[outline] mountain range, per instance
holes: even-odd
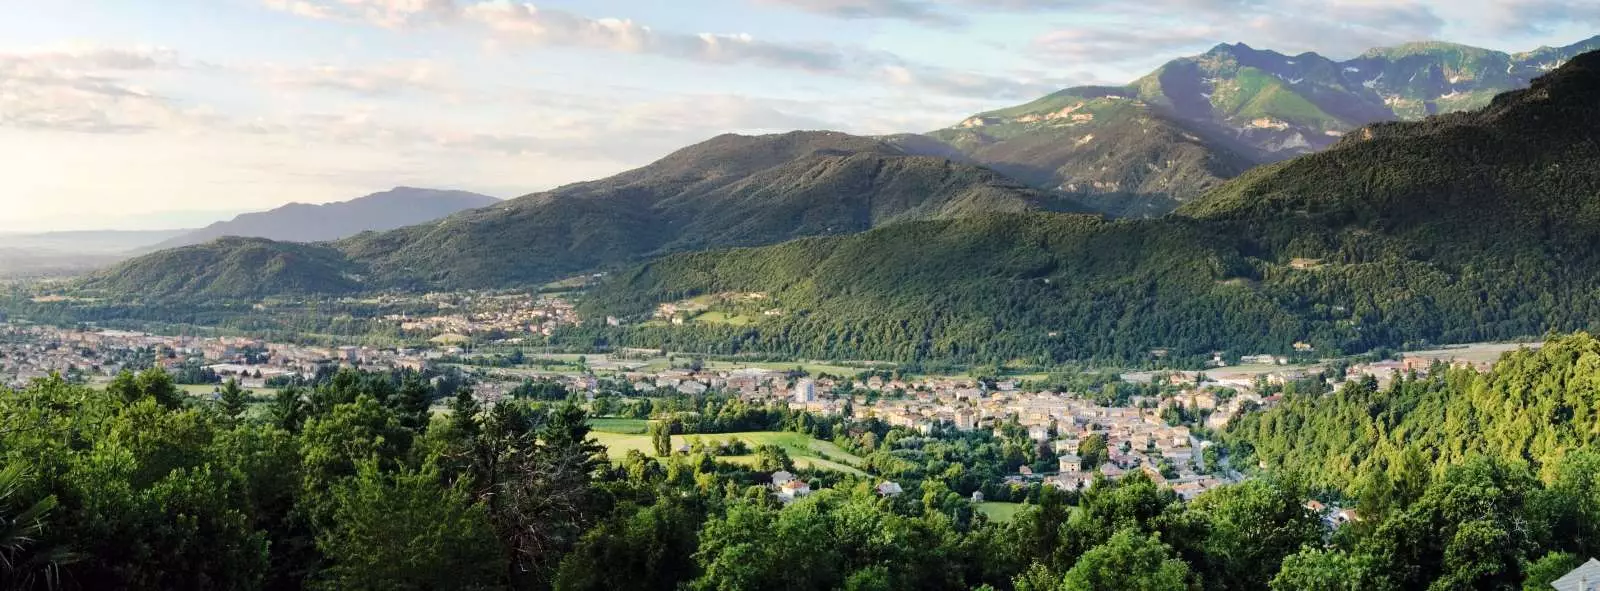
[[[1163,214],[1255,166],[1324,149],[1355,129],[1380,121],[1417,120],[1432,115],[1480,108],[1497,94],[1526,87],[1531,80],[1577,55],[1600,48],[1600,36],[1571,45],[1514,54],[1442,42],[1414,43],[1372,50],[1340,62],[1310,52],[1292,56],[1239,44],[1222,44],[1201,55],[1173,60],[1128,85],[1068,88],[1023,105],[974,115],[952,127],[927,133],[975,161],[1043,189],[1063,191],[1114,215],[1153,216]]]
[[[359,286],[329,279],[358,269],[366,287],[473,288],[536,284],[591,270],[623,265],[666,253],[732,246],[769,244],[804,236],[849,234],[900,221],[949,218],[994,211],[1083,211],[1077,202],[1025,186],[991,170],[938,157],[914,155],[886,141],[832,132],[794,132],[756,137],[725,135],[681,150],[647,166],[606,179],[571,185],[394,231],[365,233],[332,244],[354,267],[323,258],[296,257],[300,245],[283,243],[284,256],[323,265],[290,282],[297,291],[314,285],[324,292],[342,292]],[[91,279],[88,286],[150,297],[200,296],[218,292],[207,288],[158,289],[136,278],[166,274],[174,262],[200,260],[226,265],[241,261],[228,248],[273,248],[271,241],[187,247],[184,253],[136,259]],[[262,289],[272,291],[273,282],[258,282]]]
[[[752,351],[834,358],[990,361],[1139,360],[1154,355],[1201,357],[1222,349],[1285,352],[1298,342],[1324,351],[1363,352],[1375,347],[1497,339],[1586,327],[1600,310],[1589,294],[1600,288],[1600,170],[1590,165],[1600,154],[1592,135],[1600,126],[1600,56],[1599,52],[1582,55],[1524,89],[1500,95],[1481,109],[1408,122],[1377,123],[1351,132],[1326,151],[1253,170],[1162,219],[1118,221],[1076,214],[1000,214],[892,226],[853,236],[804,240],[768,247],[669,256],[615,276],[591,293],[584,310],[591,315],[616,315],[634,322],[611,342],[726,353]],[[751,325],[689,322],[681,328],[646,322],[656,304],[679,298],[728,292],[765,294],[760,307],[780,314]]]
[[[1214,174],[1213,188],[1158,219],[1116,219],[1086,214],[1083,192],[1041,190],[974,162],[973,154],[924,135],[867,138],[831,132],[716,137],[636,170],[455,214],[438,221],[311,246],[266,240],[230,240],[157,253],[93,276],[81,286],[108,296],[175,300],[401,289],[525,287],[579,273],[617,270],[582,303],[589,317],[620,316],[629,324],[606,335],[609,342],[727,352],[756,351],[845,358],[992,360],[1141,359],[1153,354],[1196,356],[1227,347],[1283,352],[1296,343],[1327,350],[1362,351],[1379,346],[1505,338],[1585,325],[1594,305],[1579,296],[1600,289],[1600,263],[1591,246],[1600,235],[1600,212],[1585,197],[1600,191],[1600,175],[1588,165],[1600,152],[1589,138],[1600,121],[1600,54],[1583,54],[1519,90],[1475,103],[1479,108],[1348,128],[1362,111],[1318,98],[1330,146],[1319,152],[1253,168],[1229,182]],[[1187,117],[1182,109],[1101,89],[1104,106],[1084,107],[1106,126],[1121,118],[1147,126],[1136,135],[1179,134],[1162,149],[1219,165],[1263,150],[1257,136]],[[1354,61],[1328,62],[1346,77],[1365,67],[1379,70],[1354,86],[1377,92],[1400,64],[1468,55],[1517,76],[1563,60],[1568,47],[1497,60],[1453,46],[1428,44],[1374,51]],[[647,321],[655,305],[690,295],[763,292],[763,309],[740,325],[695,322],[679,327]],[[1280,90],[1254,96],[1251,115],[1281,117],[1295,83],[1258,64],[1238,68],[1266,73]],[[1240,46],[1223,46],[1206,60],[1239,62]],[[1066,133],[1073,125],[1045,124],[1027,134]],[[159,280],[198,267],[207,273],[191,280]],[[1447,84],[1464,87],[1460,71],[1445,68]],[[1231,145],[1228,159],[1208,148],[1213,142]],[[1169,72],[1155,78],[1173,89],[1179,76]],[[1279,54],[1252,51],[1251,64]],[[1311,59],[1304,55],[1283,59],[1291,67]]]

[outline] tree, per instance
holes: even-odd
[[[1059,591],[1188,591],[1190,573],[1188,566],[1154,535],[1147,536],[1129,528],[1116,533],[1105,543],[1086,552],[1065,575],[1058,587]]]
[[[1093,434],[1080,441],[1078,449],[1082,470],[1093,471],[1109,459],[1109,453],[1107,439],[1104,434]]]
[[[403,426],[414,432],[421,433],[425,431],[431,416],[430,407],[432,400],[433,388],[414,373],[406,372],[398,391],[393,399],[393,404]]]
[[[1554,552],[1550,552],[1532,563],[1527,569],[1527,575],[1522,587],[1523,591],[1547,591],[1552,588],[1550,584],[1579,566],[1582,562],[1573,554]]]
[[[630,506],[620,507],[613,518],[585,533],[575,549],[563,559],[554,582],[554,588],[565,591],[643,591],[673,587],[690,579],[695,573],[694,553],[699,544],[698,535],[700,520],[695,510],[669,497],[659,499],[656,505],[642,508]]]
[[[1190,526],[1181,537],[1172,540],[1196,566],[1210,589],[1259,589],[1265,587],[1286,556],[1296,553],[1304,546],[1321,541],[1323,530],[1319,519],[1304,508],[1300,496],[1267,481],[1257,479],[1238,484],[1216,488],[1201,495],[1187,506],[1181,521]]]
[[[307,405],[303,395],[303,391],[298,386],[290,385],[280,390],[275,396],[270,411],[271,420],[275,425],[284,430],[294,433],[299,433],[305,421],[307,412]]]
[[[648,429],[654,451],[658,457],[665,457],[671,455],[672,451],[671,437],[673,425],[671,421],[663,419],[649,422]]]
[[[220,399],[223,414],[230,419],[237,419],[243,416],[249,401],[249,394],[241,388],[237,380],[230,378],[223,385],[220,391]]]
[[[1338,550],[1323,550],[1309,547],[1284,559],[1281,567],[1269,583],[1272,591],[1361,591],[1365,589],[1384,588],[1369,581],[1369,573],[1360,559]]]
[[[57,506],[57,498],[52,495],[35,500],[23,500],[21,490],[26,476],[24,464],[12,463],[0,470],[0,588],[13,589],[25,589],[37,587],[53,588],[60,584],[60,564],[71,559],[70,555],[61,547],[41,546],[38,537],[46,528],[46,519]]]
[[[317,545],[331,563],[317,578],[315,586],[330,589],[485,589],[498,586],[505,571],[504,558],[484,507],[471,499],[463,483],[446,488],[434,468],[385,473],[376,461],[362,461],[354,478],[335,487],[331,525],[317,538]]]
[[[762,444],[755,449],[756,460],[754,466],[757,471],[766,472],[773,472],[781,470],[794,470],[794,462],[783,447],[771,444]]]

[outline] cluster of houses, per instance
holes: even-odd
[[[404,332],[434,335],[458,335],[463,336],[500,332],[507,334],[541,334],[549,337],[558,327],[579,324],[580,319],[570,301],[557,296],[521,294],[511,295],[479,296],[448,294],[430,294],[423,299],[437,308],[437,314],[418,316],[403,314],[384,315],[383,320],[397,324]]]
[[[274,377],[290,375],[311,375],[321,366],[329,364],[370,369],[423,369],[439,352],[415,349],[386,349],[353,346],[331,347],[302,346],[241,337],[209,337],[157,335],[131,331],[66,329],[37,325],[0,327],[0,377],[6,385],[21,386],[32,380],[56,373],[81,375],[89,381],[103,381],[115,376],[141,351],[153,352],[154,363],[169,369],[176,369],[187,364],[198,363],[224,377],[236,377],[247,388],[259,388]]]

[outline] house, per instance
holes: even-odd
[[[974,491],[971,496],[971,502],[976,503],[980,503],[984,502],[985,497],[981,491]]]
[[[792,501],[811,493],[811,489],[805,481],[796,479],[786,482],[780,486],[777,493],[779,498],[785,501]]]
[[[795,480],[795,476],[791,473],[783,470],[775,471],[771,476],[771,481],[773,485],[779,487],[791,481]]]
[[[1591,591],[1600,587],[1600,560],[1591,559],[1549,584],[1558,591]]]
[[[704,394],[708,388],[705,384],[691,380],[682,382],[677,385],[677,391],[686,395],[695,395]]]
[[[903,492],[902,488],[898,483],[887,481],[879,484],[875,487],[876,492],[881,496],[887,497],[896,496]]]
[[[1033,470],[1028,465],[1024,465],[1019,468],[1019,474],[1026,476],[1033,476]]]
[[[1058,457],[1059,471],[1063,474],[1075,474],[1081,471],[1081,466],[1082,460],[1077,454],[1067,453]]]
[[[1049,430],[1046,426],[1040,425],[1035,425],[1028,428],[1028,435],[1030,439],[1039,442],[1044,442],[1049,440]]]

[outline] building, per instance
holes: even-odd
[[[1600,588],[1600,560],[1591,559],[1550,584],[1556,591],[1592,591]]]
[[[798,381],[794,389],[793,396],[795,401],[803,404],[816,401],[816,381],[809,379],[803,379]]]
[[[811,493],[811,489],[805,481],[796,479],[786,482],[780,486],[777,493],[779,498],[785,501],[792,501]]]
[[[1059,469],[1060,473],[1065,474],[1078,474],[1081,470],[1081,459],[1077,454],[1067,453],[1058,457]]]
[[[874,487],[876,491],[880,496],[889,497],[896,496],[903,493],[903,489],[897,482],[886,481]]]

